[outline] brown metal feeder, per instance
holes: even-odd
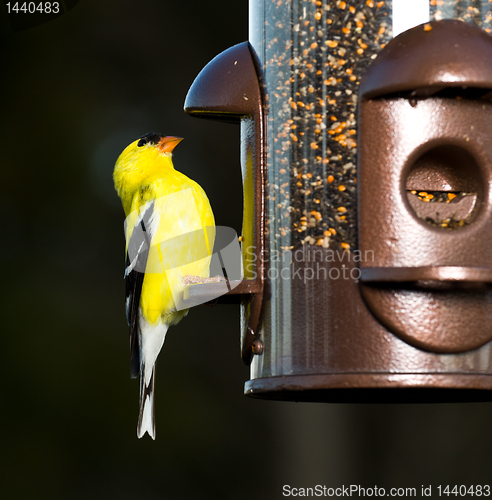
[[[243,243],[244,281],[232,292],[242,303],[242,358],[251,368],[251,379],[245,384],[246,395],[282,400],[341,402],[403,402],[492,401],[492,247],[488,235],[492,233],[492,102],[492,38],[485,32],[488,9],[469,19],[453,2],[446,2],[442,10],[430,9],[429,22],[413,28],[392,39],[392,2],[267,2],[251,0],[251,40],[226,50],[205,67],[193,84],[186,99],[185,111],[194,116],[240,123],[244,198]],[[434,20],[450,14],[459,20]]]

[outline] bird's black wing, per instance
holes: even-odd
[[[126,314],[129,327],[130,337],[130,366],[132,378],[138,377],[140,369],[139,321],[139,310],[142,287],[144,279],[151,239],[150,230],[150,221],[153,211],[153,204],[145,209],[142,217],[138,221],[134,228],[127,247],[126,268],[125,272],[126,290]]]

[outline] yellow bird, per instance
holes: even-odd
[[[126,313],[130,331],[130,359],[132,379],[140,375],[140,409],[137,430],[139,439],[147,432],[155,440],[154,391],[156,359],[163,345],[168,328],[181,320],[189,312],[180,303],[184,286],[190,282],[197,282],[197,277],[208,278],[215,236],[215,221],[209,201],[203,189],[195,182],[183,174],[175,170],[172,161],[172,152],[182,138],[149,133],[130,144],[120,155],[115,165],[113,177],[116,191],[121,199],[126,216],[125,226],[126,240]]]

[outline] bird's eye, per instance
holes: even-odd
[[[140,147],[144,146],[147,142],[146,140],[142,138],[143,139],[140,139],[137,145],[139,147]]]

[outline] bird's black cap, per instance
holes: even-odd
[[[151,145],[156,145],[164,136],[163,134],[155,133],[147,133],[140,138],[138,144],[136,146],[141,147],[148,143],[153,144]]]

